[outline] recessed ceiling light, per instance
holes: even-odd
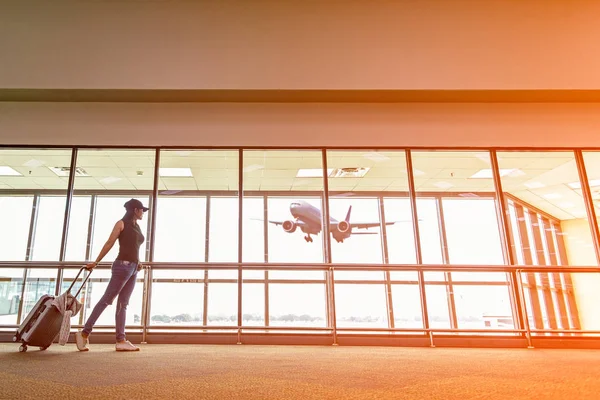
[[[71,167],[47,167],[58,176],[64,177],[69,176],[70,168]],[[76,167],[75,174],[75,176],[89,176],[89,175],[84,169],[80,167]]]
[[[338,168],[328,174],[332,178],[351,178],[364,177],[366,173],[371,169],[367,167],[356,167],[354,168]]]
[[[8,166],[0,166],[0,176],[22,176],[22,174],[12,168]]]
[[[159,175],[163,177],[191,177],[193,176],[192,172],[190,168],[159,168]]]
[[[530,189],[533,189],[545,187],[545,185],[539,182],[527,182],[523,185]]]
[[[491,169],[481,169],[481,170],[472,175],[470,178],[475,179],[491,179],[493,178],[493,174]],[[523,175],[525,174],[521,171],[517,169],[500,169],[500,177],[503,177],[508,175],[511,176],[516,176]]]
[[[589,186],[591,187],[600,186],[600,179],[594,179],[596,180],[592,180],[588,181]],[[568,186],[574,189],[581,189],[581,183],[579,182],[572,182],[574,183],[569,183]]]
[[[317,168],[315,169],[299,169],[297,173],[296,177],[301,178],[322,178],[323,176],[323,169],[321,168]],[[328,169],[327,172],[328,176],[332,173],[333,169]]]

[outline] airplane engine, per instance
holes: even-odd
[[[296,231],[297,226],[296,222],[291,220],[286,220],[288,221],[284,221],[282,225],[284,231],[288,233],[292,233]]]
[[[340,221],[337,226],[337,229],[340,233],[345,234],[350,233],[351,229],[350,224],[346,221]]]

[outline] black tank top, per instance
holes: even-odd
[[[134,262],[139,262],[139,250],[140,246],[144,241],[145,239],[138,224],[130,220],[129,221],[123,220],[124,224],[124,228],[118,239],[120,248],[116,259],[120,260]]]

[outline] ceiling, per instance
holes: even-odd
[[[580,179],[572,152],[498,152],[498,161],[501,172],[503,190],[560,219],[584,218],[586,214],[581,191],[576,185]],[[417,192],[438,192],[457,193],[472,197],[478,193],[494,191],[489,153],[480,151],[465,152],[451,151],[412,151],[412,160],[415,184]],[[244,151],[244,190],[261,191],[323,191],[322,167],[323,163],[321,151]],[[74,188],[82,190],[153,190],[155,154],[154,150],[79,150],[77,164],[88,176],[76,176]],[[159,194],[167,194],[183,190],[211,190],[236,191],[238,186],[238,152],[234,150],[181,151],[165,150],[160,153],[160,168],[189,168],[192,177],[159,177]],[[330,191],[360,191],[375,192],[408,191],[405,153],[400,151],[328,151],[327,166],[329,170],[344,168],[367,168],[364,177],[331,177],[328,181]],[[22,176],[0,176],[0,189],[55,189],[66,190],[69,176],[59,176],[47,167],[69,167],[71,151],[67,150],[12,150],[0,150],[0,167],[9,166]],[[584,157],[594,199],[600,200],[600,171],[600,153],[585,153]],[[297,177],[299,169],[315,177]],[[473,178],[475,173],[484,174],[482,178]]]

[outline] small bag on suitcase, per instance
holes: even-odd
[[[45,294],[39,300],[20,325],[13,337],[14,342],[23,342],[18,351],[23,352],[27,351],[27,346],[36,346],[45,351],[54,341],[60,331],[63,320],[63,315],[53,303],[55,298],[54,296]],[[73,297],[74,302],[92,273],[90,272],[82,283],[78,291]],[[69,294],[75,283],[85,268],[84,266],[79,271],[66,293]]]

